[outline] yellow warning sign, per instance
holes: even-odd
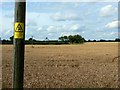
[[[15,29],[14,34],[14,38],[22,39],[24,36],[24,23],[18,22],[16,22],[14,26],[14,31]]]

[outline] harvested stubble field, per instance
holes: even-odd
[[[27,88],[85,88],[103,88],[101,87],[108,88],[116,88],[118,85],[118,57],[119,59],[118,52],[118,43],[112,43],[106,42],[108,43],[87,43],[80,45],[35,45],[33,49],[31,45],[27,45],[25,51],[25,66],[24,83],[24,87]],[[3,74],[2,80],[2,84],[3,88],[10,88],[12,83],[12,78],[11,80],[12,74],[12,70],[13,46],[11,45],[3,45],[2,48],[2,56],[3,70],[2,74]]]

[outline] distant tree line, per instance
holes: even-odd
[[[120,38],[116,38],[115,40],[106,40],[102,39],[98,40],[90,40],[90,39],[87,41],[85,42],[120,42]]]
[[[63,36],[59,37],[59,40],[64,42],[73,43],[71,44],[77,43],[75,44],[80,43],[84,43],[85,41],[85,39],[80,35],[71,35],[67,36]]]
[[[92,40],[88,39],[90,40],[85,40],[82,36],[77,34],[77,35],[62,36],[57,39],[59,40],[49,40],[48,37],[44,38],[46,39],[42,41],[33,39],[34,38],[30,38],[27,40],[25,40],[25,44],[39,44],[44,45],[53,44],[57,45],[64,44],[81,44],[87,42],[120,42],[120,38],[116,38],[115,40],[106,40],[102,39],[98,40]],[[12,36],[8,39],[10,40],[5,40],[4,38],[2,41],[0,37],[0,42],[2,42],[2,44],[13,44],[13,36]]]

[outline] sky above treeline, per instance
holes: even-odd
[[[30,38],[32,36],[37,40],[43,40],[47,37],[50,39],[58,39],[58,37],[66,35],[73,35],[78,34],[84,37],[86,40],[91,39],[97,39],[95,40],[104,39],[113,39],[117,38],[119,33],[118,31],[118,27],[120,26],[118,23],[118,2],[27,2],[26,15],[26,31],[25,35],[26,39]],[[13,35],[14,31],[13,27],[14,25],[14,6],[15,6],[14,2],[2,2],[0,5],[2,8],[2,14],[0,14],[0,16],[2,20],[2,22],[0,22],[0,25],[2,25],[2,30],[1,34],[2,39],[9,39],[9,37]]]

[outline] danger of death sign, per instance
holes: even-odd
[[[24,23],[18,22],[16,22],[14,26],[14,31],[15,29],[14,34],[14,38],[22,39],[24,36]]]

